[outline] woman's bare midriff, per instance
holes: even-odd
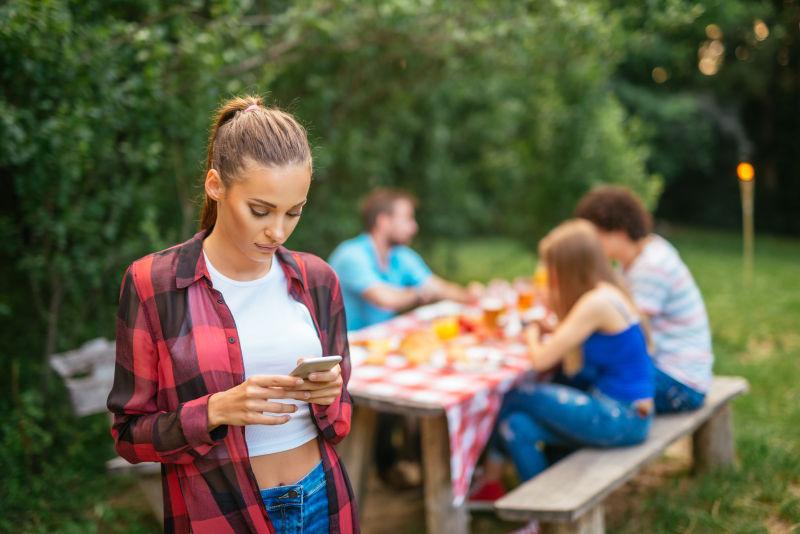
[[[270,488],[274,486],[295,484],[313,469],[321,461],[317,439],[313,439],[298,447],[285,451],[250,458],[251,465],[260,489]]]

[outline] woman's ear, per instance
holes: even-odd
[[[225,186],[217,170],[211,168],[207,173],[204,185],[205,191],[207,196],[214,201],[218,201],[223,198],[225,194]]]

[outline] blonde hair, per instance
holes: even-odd
[[[584,294],[593,289],[602,281],[615,286],[621,292],[632,307],[636,308],[631,295],[611,266],[601,246],[595,227],[584,219],[571,219],[559,225],[548,233],[539,243],[539,255],[548,271],[548,280],[551,302],[557,316],[562,320],[567,316],[576,303]],[[567,375],[575,374],[582,366],[582,352],[577,349],[564,357],[564,370]]]
[[[633,301],[629,293],[617,275],[612,269],[608,260],[603,251],[594,226],[587,221],[580,219],[573,219],[564,222],[555,228],[542,239],[539,245],[539,253],[548,271],[548,278],[554,309],[560,320],[567,315],[579,298],[592,289],[601,281],[614,285],[623,293],[633,307]]]
[[[247,95],[230,99],[222,104],[216,111],[209,136],[206,173],[213,168],[218,172],[223,183],[228,186],[234,181],[235,177],[247,164],[248,160],[268,167],[294,165],[306,165],[312,169],[312,157],[306,131],[293,116],[276,108],[268,108],[264,106],[262,98],[258,96]],[[200,227],[204,230],[211,228],[216,223],[217,203],[206,194],[201,216]]]

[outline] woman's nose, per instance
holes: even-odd
[[[284,242],[285,233],[282,221],[279,221],[274,224],[270,226],[265,229],[265,233],[272,241],[280,243]]]

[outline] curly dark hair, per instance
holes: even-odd
[[[632,240],[636,241],[645,237],[650,233],[652,226],[652,217],[639,197],[627,188],[620,186],[604,185],[595,188],[581,198],[575,210],[575,216],[589,221],[602,231],[624,231]]]

